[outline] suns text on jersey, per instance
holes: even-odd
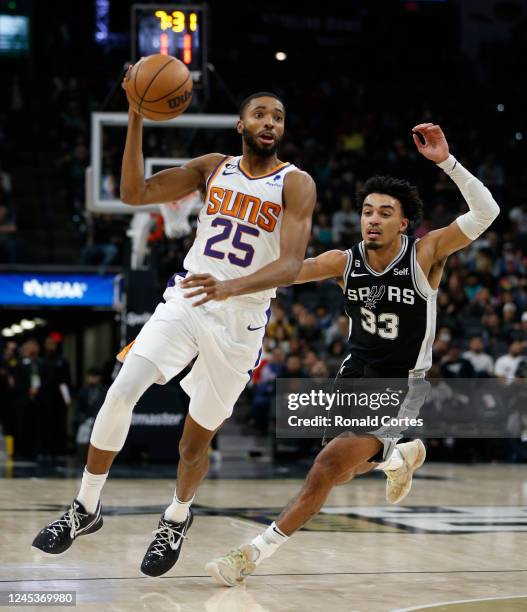
[[[212,215],[219,214],[235,218],[256,226],[267,232],[272,232],[275,228],[282,210],[282,206],[278,203],[267,201],[263,201],[259,198],[255,196],[217,186],[213,186],[210,190],[207,205],[207,214]]]

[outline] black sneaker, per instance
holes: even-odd
[[[144,557],[141,567],[141,571],[145,574],[151,576],[159,576],[167,572],[174,566],[178,559],[181,551],[182,540],[186,538],[186,534],[193,521],[193,514],[190,508],[189,513],[185,521],[178,523],[167,520],[162,514],[157,531],[153,531],[155,538],[151,543]]]
[[[93,533],[99,530],[103,524],[103,519],[101,513],[101,505],[99,501],[95,514],[88,513],[84,507],[79,501],[75,499],[67,511],[57,520],[51,523],[39,532],[33,541],[32,547],[48,554],[58,555],[64,552],[72,545],[73,541],[76,537]]]

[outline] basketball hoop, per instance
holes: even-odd
[[[164,221],[165,233],[168,238],[172,239],[181,237],[190,234],[191,228],[189,220],[189,216],[203,205],[203,202],[199,191],[197,190],[180,199],[160,206],[160,211]]]

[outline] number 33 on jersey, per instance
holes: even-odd
[[[200,212],[196,239],[184,262],[185,269],[192,273],[209,273],[221,280],[230,279],[249,274],[276,260],[280,254],[280,233],[284,208],[283,189],[285,176],[297,167],[288,163],[281,164],[263,176],[252,176],[243,167],[240,157],[225,157],[207,179],[205,204]],[[275,296],[275,289],[257,293],[252,296],[256,300],[264,302]]]

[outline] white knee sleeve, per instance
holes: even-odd
[[[146,359],[135,354],[127,355],[125,362],[113,384],[108,391],[104,402],[96,418],[90,441],[93,446],[101,450],[117,452],[121,450],[125,442],[131,422],[133,409],[138,400],[148,388],[160,378],[161,373],[153,363]]]

